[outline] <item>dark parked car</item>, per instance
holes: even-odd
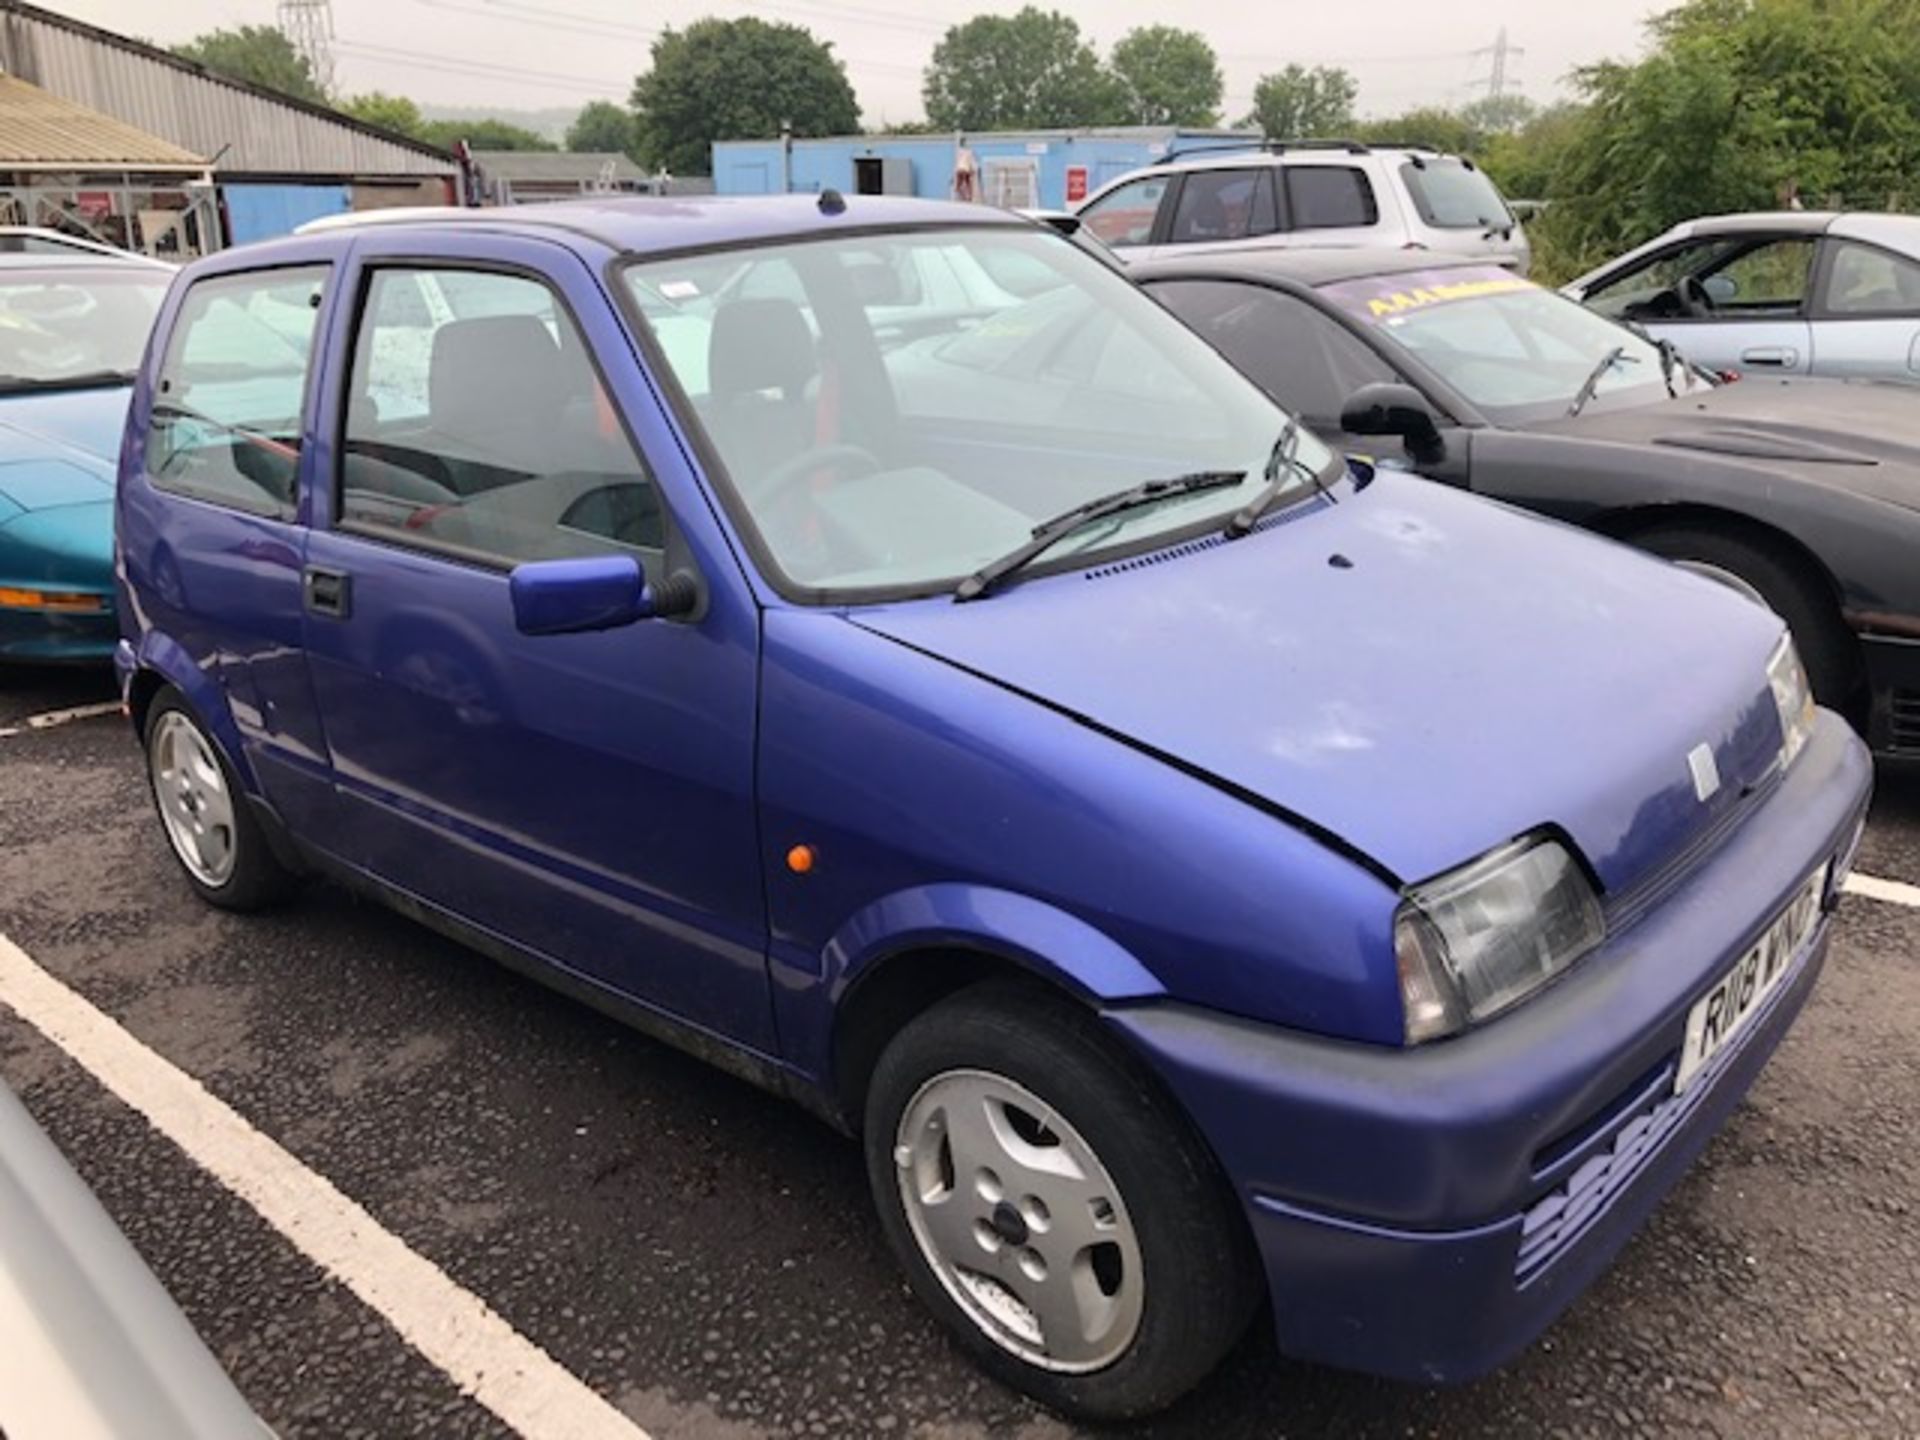
[[[1814,985],[1870,789],[1865,748],[1813,699],[1780,619],[1714,585],[1574,530],[1339,458],[1117,270],[1040,225],[971,205],[827,197],[559,204],[314,234],[197,261],[171,292],[138,387],[118,494],[126,631],[118,663],[166,838],[202,898],[239,909],[283,895],[294,868],[324,871],[797,1100],[861,1137],[880,1222],[920,1297],[991,1371],[1059,1409],[1106,1417],[1152,1410],[1201,1380],[1267,1302],[1292,1354],[1423,1380],[1468,1377],[1514,1354],[1585,1288],[1738,1102]],[[1008,277],[1032,298],[968,316],[934,289],[875,283],[933,259]],[[264,326],[230,333],[255,359],[202,349],[202,331],[252,303],[307,327],[305,345]]]
[[[1847,714],[1881,753],[1920,757],[1920,394],[1896,384],[1760,380],[1720,385],[1665,346],[1503,271],[1469,263],[1450,266],[1429,255],[1358,251],[1227,255],[1135,268],[1152,292],[1318,432],[1352,450],[1381,453],[1422,473],[1626,540],[1745,592],[1789,621],[1821,702]]]

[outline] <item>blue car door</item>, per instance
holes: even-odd
[[[331,805],[325,744],[302,653],[301,575],[306,535],[300,519],[312,496],[314,451],[315,339],[337,282],[330,247],[316,243],[310,257],[282,248],[272,268],[234,268],[205,275],[172,299],[158,331],[167,337],[149,380],[143,432],[126,448],[117,522],[118,545],[131,585],[122,589],[122,604],[139,595],[147,634],[175,653],[150,658],[198,692],[187,696],[294,829],[320,821]]]
[[[758,611],[700,504],[694,481],[595,274],[572,250],[546,239],[436,235],[428,258],[400,232],[359,238],[345,283],[352,291],[329,331],[323,405],[332,422],[305,571],[305,643],[335,772],[337,817],[320,838],[338,857],[424,904],[599,985],[767,1052],[772,1050],[753,783]],[[521,562],[609,554],[634,555],[656,582],[668,570],[703,577],[703,604],[690,620],[657,619],[592,633],[528,636],[515,629],[508,575]],[[678,523],[691,507],[707,529]]]

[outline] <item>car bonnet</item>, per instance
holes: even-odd
[[[1237,543],[1212,537],[1113,565],[1028,580],[980,602],[919,601],[852,612],[853,622],[1009,688],[1301,821],[1410,883],[1443,872],[1513,837],[1550,825],[1570,834],[1609,892],[1629,889],[1695,840],[1769,773],[1780,741],[1764,670],[1780,622],[1727,591],[1607,541],[1415,478],[1385,473],[1336,505],[1309,499]],[[1703,744],[1712,750],[1721,787],[1701,796],[1688,759]]]

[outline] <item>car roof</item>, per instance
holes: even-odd
[[[143,274],[163,281],[173,267],[146,257],[132,254],[122,255],[75,250],[63,254],[0,252],[0,275],[18,274],[22,272],[71,272],[78,275],[97,274],[104,271]]]
[[[947,225],[1031,224],[1011,212],[984,205],[891,196],[844,195],[834,207],[821,193],[777,196],[605,197],[526,205],[476,208],[447,207],[443,213],[424,214],[412,209],[388,219],[371,211],[364,222],[309,232],[303,239],[350,237],[372,228],[427,232],[474,228],[507,233],[590,239],[618,251],[646,254],[809,237],[837,232]]]
[[[1377,247],[1309,248],[1275,247],[1201,253],[1131,264],[1127,273],[1142,281],[1171,278],[1225,278],[1263,281],[1282,280],[1313,287],[1378,276],[1459,268],[1484,268],[1495,264],[1489,257],[1441,254],[1432,251]]]
[[[1825,232],[1840,216],[1837,212],[1825,212],[1783,210],[1746,212],[1698,217],[1675,227],[1676,231],[1698,237],[1761,231],[1789,234],[1816,234]]]

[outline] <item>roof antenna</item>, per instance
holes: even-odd
[[[827,215],[838,215],[846,211],[846,202],[842,194],[835,188],[825,188],[820,192],[817,203],[820,213]]]

